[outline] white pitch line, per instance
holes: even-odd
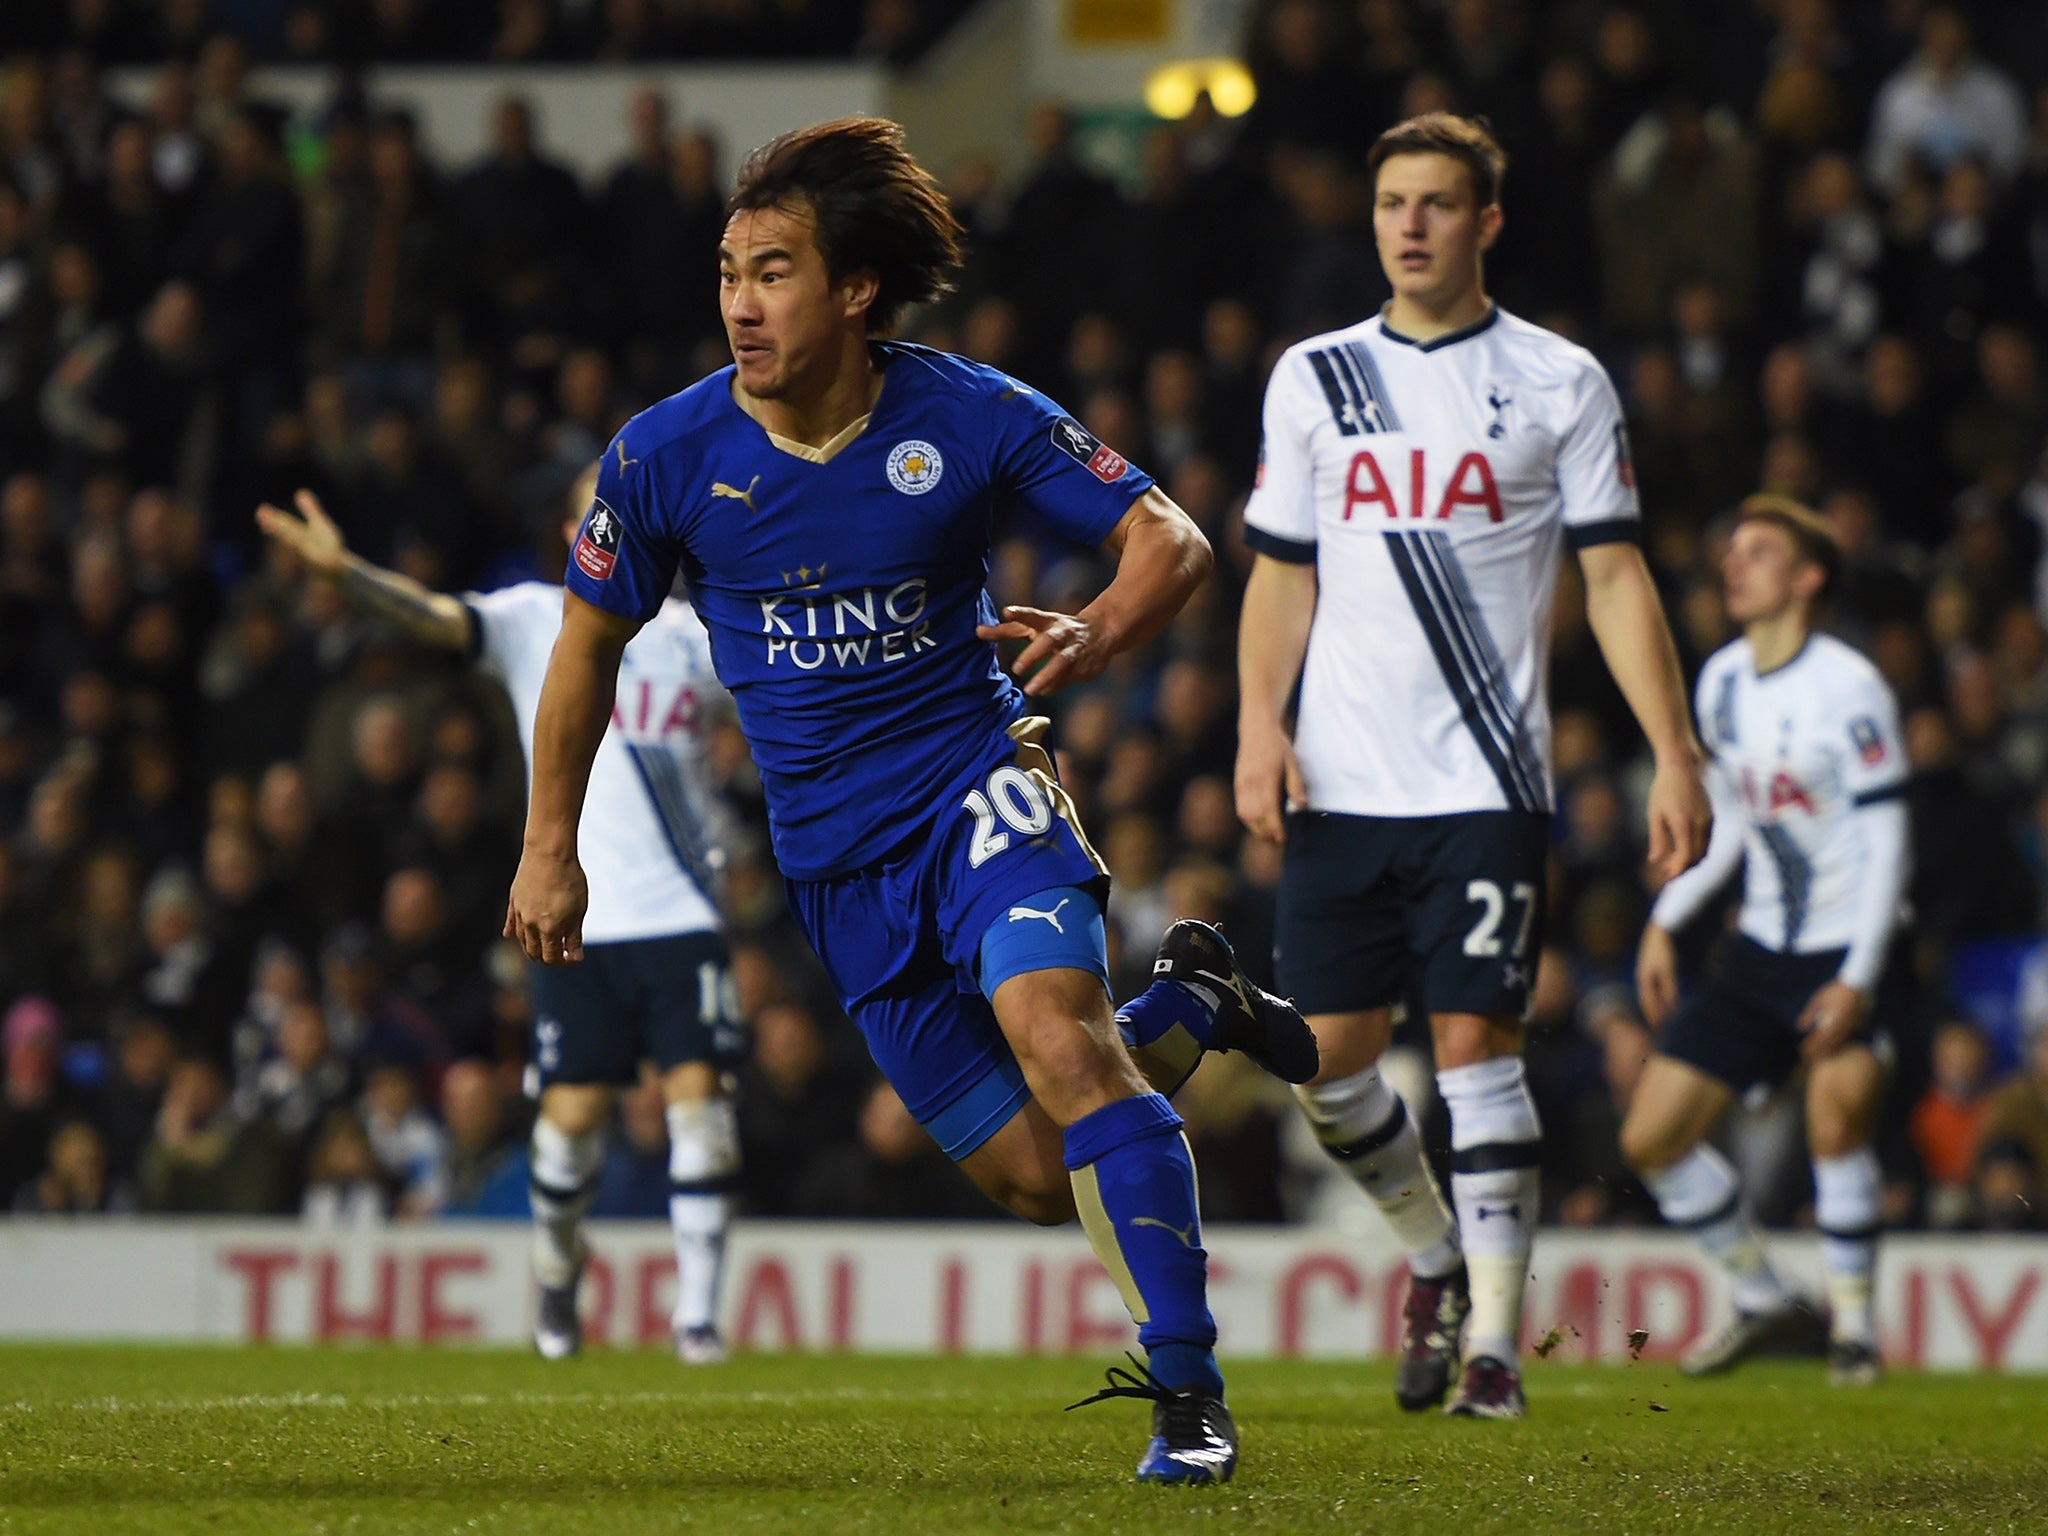
[[[935,1403],[979,1398],[986,1394],[938,1388],[903,1389],[846,1386],[788,1391],[646,1390],[627,1392],[539,1392],[351,1395],[325,1392],[263,1393],[143,1399],[102,1396],[51,1402],[24,1400],[0,1403],[0,1415],[59,1413],[100,1414],[487,1407],[706,1404],[795,1406],[826,1402]],[[1535,1381],[1541,1390],[1580,1398],[1613,1397],[1675,1387],[1675,1363],[1657,1360],[1567,1381],[1544,1381],[1538,1366]],[[1388,1390],[1384,1383],[1332,1379],[1322,1371],[1301,1390],[1317,1396],[1377,1398]],[[1301,1392],[1262,1384],[1245,1386],[1237,1396],[1251,1402],[1276,1395],[1291,1400]]]
[[[330,1393],[251,1394],[157,1399],[127,1399],[111,1396],[47,1403],[22,1400],[0,1404],[0,1414],[79,1413],[158,1413],[309,1409],[369,1409],[513,1406],[590,1406],[682,1404],[722,1404],[795,1405],[833,1401],[936,1402],[957,1400],[979,1394],[930,1389],[908,1391],[849,1387],[786,1392],[750,1391],[526,1392],[349,1396]]]

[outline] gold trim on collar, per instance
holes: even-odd
[[[872,412],[868,412],[850,423],[821,447],[814,447],[780,435],[764,427],[763,431],[772,446],[786,453],[809,462],[823,464],[828,462],[862,434],[871,420]]]

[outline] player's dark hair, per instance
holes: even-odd
[[[1737,526],[1755,521],[1784,530],[1792,540],[1800,561],[1817,566],[1823,572],[1823,583],[1816,600],[1824,598],[1834,589],[1842,573],[1843,561],[1839,545],[1824,520],[1813,510],[1786,495],[1765,492],[1751,495],[1741,503],[1737,513]]]
[[[891,332],[907,306],[932,301],[951,290],[950,274],[960,264],[962,229],[937,181],[904,149],[901,125],[881,117],[849,117],[785,133],[748,155],[726,207],[726,215],[767,208],[808,209],[815,223],[817,241],[833,280],[871,269],[879,279],[879,291],[865,318],[869,333]]]
[[[1445,112],[1431,112],[1404,120],[1383,131],[1369,151],[1368,169],[1375,184],[1380,168],[1389,159],[1399,155],[1440,154],[1460,161],[1469,171],[1477,205],[1483,208],[1497,203],[1508,160],[1484,117],[1467,117]]]

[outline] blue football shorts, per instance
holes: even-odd
[[[824,881],[787,881],[790,903],[876,1062],[913,1115],[952,1159],[963,1158],[987,1141],[1029,1099],[1029,1088],[988,1001],[1003,981],[1028,970],[1082,968],[1108,982],[1102,915],[1109,882],[1042,750],[1026,745],[1017,756],[956,786],[934,815],[880,860]]]

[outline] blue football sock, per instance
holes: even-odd
[[[1161,1094],[1147,1094],[1113,1102],[1079,1120],[1064,1132],[1065,1156],[1084,1230],[1137,1323],[1139,1340],[1149,1353],[1151,1369],[1167,1387],[1222,1396],[1223,1382],[1214,1357],[1215,1325],[1206,1300],[1206,1252],[1202,1245],[1194,1168],[1179,1117]]]
[[[1154,982],[1146,991],[1119,1008],[1115,1019],[1127,1043],[1135,1048],[1151,1046],[1177,1026],[1185,1029],[1204,1049],[1209,1046],[1218,1006],[1189,985],[1171,979]]]
[[[1205,1050],[1211,1048],[1217,1007],[1188,985],[1170,979],[1157,981],[1117,1011],[1116,1022],[1135,1063],[1153,1088],[1171,1097],[1193,1072]]]

